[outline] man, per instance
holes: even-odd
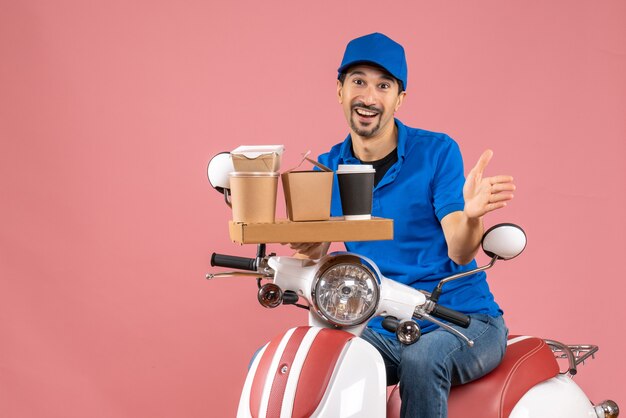
[[[475,258],[483,232],[483,215],[505,206],[515,188],[510,176],[482,177],[492,154],[486,150],[465,180],[461,155],[457,144],[448,135],[407,127],[393,116],[406,98],[407,66],[403,47],[383,34],[375,33],[352,40],[348,45],[338,71],[337,96],[349,126],[349,136],[318,160],[336,171],[338,164],[372,164],[376,170],[372,215],[394,219],[394,241],[346,242],[347,250],[372,258],[385,276],[422,290],[432,291],[441,278],[476,267]],[[472,349],[454,335],[427,322],[420,322],[423,334],[418,343],[403,347],[393,335],[382,328],[380,318],[373,319],[362,336],[379,350],[386,364],[388,384],[399,382],[402,401],[402,417],[447,417],[447,399],[451,385],[462,384],[481,377],[496,367],[504,354],[507,332],[500,310],[489,290],[484,273],[479,273],[446,285],[438,303],[471,315],[471,326],[462,331],[476,343]],[[328,243],[314,244],[291,244],[300,256],[318,258],[328,251]],[[331,209],[332,216],[342,215],[338,187],[334,186]]]

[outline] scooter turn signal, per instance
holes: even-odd
[[[275,308],[281,305],[283,301],[283,293],[280,287],[272,283],[268,283],[259,288],[257,297],[259,302],[263,307],[270,308]]]
[[[399,342],[405,345],[410,345],[418,341],[421,336],[421,331],[419,325],[415,321],[409,320],[405,320],[407,321],[400,322],[396,331],[396,336]]]

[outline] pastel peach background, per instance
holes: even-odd
[[[205,281],[211,251],[252,256],[255,247],[232,245],[226,232],[230,212],[206,181],[205,166],[212,154],[244,144],[283,143],[287,149],[283,167],[291,167],[306,148],[320,154],[345,136],[346,126],[335,98],[335,72],[348,39],[377,30],[386,33],[405,45],[409,62],[409,95],[398,115],[406,124],[449,133],[460,143],[468,167],[486,147],[496,152],[488,173],[514,174],[519,191],[508,208],[487,218],[487,225],[509,220],[524,226],[530,240],[524,256],[494,268],[489,280],[513,333],[528,333],[573,343],[595,343],[602,347],[596,359],[583,367],[576,379],[595,402],[609,397],[624,404],[624,290],[626,147],[626,3],[622,1],[446,1],[355,2],[100,0],[18,1],[0,0],[0,411],[1,417],[233,417],[251,353],[273,335],[306,320],[303,312],[288,308],[267,311],[256,304],[254,282],[244,279]]]

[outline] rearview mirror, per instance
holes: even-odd
[[[207,169],[207,173],[209,181],[212,187],[220,193],[224,193],[225,189],[230,189],[229,173],[230,173],[235,171],[231,157],[229,152],[223,152],[215,155],[208,164]]]
[[[507,260],[514,258],[523,252],[527,243],[526,236],[522,228],[514,224],[508,223],[504,223],[493,226],[484,233],[482,241],[482,246],[483,250],[488,256],[492,258],[496,256],[500,259]]]

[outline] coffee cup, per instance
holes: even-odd
[[[275,216],[278,178],[279,174],[275,172],[230,172],[230,185],[233,221],[247,223],[275,223]]]
[[[356,164],[354,165],[338,165],[337,175],[344,218],[347,220],[360,220],[371,219],[372,199],[375,170],[372,165],[364,164]]]

